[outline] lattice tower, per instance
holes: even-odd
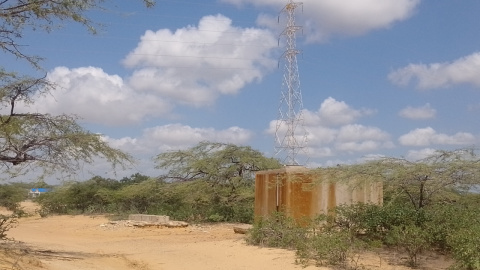
[[[303,107],[302,97],[300,89],[300,82],[298,69],[297,56],[300,52],[296,47],[296,34],[303,27],[295,25],[295,10],[304,4],[290,0],[282,10],[282,14],[286,14],[287,25],[280,36],[286,39],[286,48],[282,58],[284,59],[284,70],[279,110],[279,117],[276,123],[276,144],[275,148],[276,152],[276,156],[280,158],[284,165],[299,165],[296,159],[299,152],[305,150],[307,135],[304,125],[304,121],[302,113]]]

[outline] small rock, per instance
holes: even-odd
[[[246,225],[237,225],[233,227],[234,232],[240,234],[245,234],[249,231],[248,230],[252,228],[252,225],[244,224]]]
[[[171,221],[165,224],[165,226],[169,228],[180,228],[187,227],[189,224],[187,222],[179,221]]]

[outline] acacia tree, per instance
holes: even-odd
[[[233,190],[238,185],[253,180],[255,171],[279,168],[281,165],[277,159],[264,157],[262,153],[247,146],[239,146],[231,144],[208,142],[201,142],[198,145],[188,149],[162,153],[155,157],[155,161],[157,164],[156,168],[161,169],[168,170],[167,174],[163,177],[168,181],[189,181],[202,179],[211,182],[213,186],[217,184],[224,185],[231,185]]]
[[[251,222],[253,215],[254,194],[253,190],[254,184],[254,171],[272,169],[281,167],[277,159],[264,157],[262,153],[247,146],[239,146],[232,144],[209,142],[202,142],[197,145],[188,149],[162,153],[155,157],[156,168],[166,170],[165,174],[160,177],[165,183],[172,183],[165,186],[173,188],[173,203],[166,203],[177,209],[188,206],[192,210],[185,211],[199,217],[203,217],[211,221],[230,221]],[[161,196],[168,197],[168,193]]]
[[[15,174],[27,172],[28,169],[42,167],[45,173],[51,173],[58,170],[69,171],[78,169],[82,161],[92,163],[96,157],[101,157],[115,165],[131,161],[131,157],[119,150],[112,148],[102,139],[101,135],[88,132],[77,123],[77,118],[66,114],[54,116],[48,114],[34,113],[17,113],[15,109],[18,102],[33,103],[32,96],[38,93],[47,93],[55,87],[43,78],[37,79],[26,77],[19,78],[13,77],[4,77],[0,76],[0,81],[4,84],[0,85],[0,105],[6,113],[0,116],[0,166],[4,172],[8,171]]]
[[[76,116],[63,114],[55,115],[33,112],[18,112],[17,107],[21,103],[29,105],[35,102],[34,98],[40,95],[52,94],[57,86],[43,77],[38,79],[22,75],[6,70],[6,66],[0,66],[0,166],[3,172],[9,172],[13,174],[24,173],[33,168],[42,168],[44,173],[49,173],[60,170],[65,171],[77,170],[82,162],[93,163],[97,157],[103,158],[114,165],[130,163],[132,159],[129,155],[111,147],[103,140],[101,135],[92,133],[81,127]],[[41,63],[42,57],[24,53],[23,46],[20,42],[26,30],[43,31],[47,33],[53,29],[62,26],[65,21],[73,21],[81,24],[94,34],[98,25],[86,16],[87,12],[94,9],[101,10],[106,8],[102,5],[108,0],[0,0],[0,47],[4,54],[13,56],[30,64],[35,69],[41,69]],[[141,0],[148,7],[153,7],[155,0]]]
[[[359,177],[363,179],[369,178],[375,180],[383,180],[385,192],[389,192],[395,196],[404,196],[411,205],[417,210],[421,209],[441,200],[450,200],[463,192],[469,192],[480,184],[480,160],[474,149],[461,149],[452,151],[438,150],[431,155],[423,159],[416,161],[410,161],[404,158],[386,158],[357,165],[335,168],[331,170],[332,174],[337,170],[337,176],[341,174],[343,178],[348,179]]]
[[[66,171],[71,172],[77,170],[82,162],[93,163],[97,157],[104,158],[114,166],[133,162],[132,158],[127,154],[111,147],[103,140],[101,135],[92,133],[79,126],[76,116],[63,114],[54,116],[49,114],[34,112],[18,112],[17,107],[20,103],[27,105],[35,102],[34,97],[51,93],[56,88],[55,84],[46,80],[45,76],[41,78],[33,78],[7,70],[6,63],[1,62],[0,70],[0,173],[11,176],[26,173],[31,169],[41,168],[44,175],[60,171]],[[59,27],[66,21],[74,21],[84,25],[90,32],[95,33],[95,23],[85,16],[86,12],[93,9],[104,9],[101,5],[106,0],[0,0],[0,48],[5,55],[13,56],[18,60],[24,60],[37,70],[42,69],[40,64],[42,57],[34,55],[29,55],[23,52],[23,46],[20,42],[26,29],[48,32],[54,28]],[[16,221],[16,217],[0,215],[0,240],[6,239],[6,233]],[[142,0],[148,8],[154,5],[154,0]]]

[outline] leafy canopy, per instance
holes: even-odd
[[[59,170],[71,172],[80,168],[82,162],[93,163],[99,158],[103,158],[114,166],[119,165],[125,165],[132,162],[132,158],[127,154],[110,147],[100,134],[91,133],[80,126],[76,116],[63,114],[59,115],[52,115],[44,113],[17,111],[20,104],[28,106],[36,102],[35,98],[42,95],[51,94],[58,86],[44,78],[34,78],[6,70],[5,62],[0,67],[0,165],[2,172],[7,172],[13,175],[25,173],[32,169],[40,167],[45,175]],[[73,21],[85,26],[88,30],[94,33],[96,24],[87,15],[88,11],[96,9],[101,10],[106,9],[103,5],[108,0],[0,0],[0,49],[7,55],[13,56],[30,64],[34,69],[42,69],[40,64],[42,57],[34,55],[28,55],[23,51],[24,45],[20,43],[26,30],[43,31],[47,33],[53,29],[60,27],[67,21]],[[146,7],[151,7],[155,4],[155,0],[142,0]]]
[[[32,96],[38,93],[44,93],[55,87],[44,79],[35,79],[27,77],[5,76],[0,75],[0,82],[5,83],[0,86],[0,107],[7,113],[0,116],[0,165],[5,172],[15,166],[14,173],[25,173],[30,167],[30,163],[35,162],[37,166],[43,168],[45,173],[52,173],[56,170],[72,171],[78,169],[81,161],[93,163],[96,157],[103,157],[114,165],[121,164],[126,161],[131,161],[131,156],[108,146],[107,142],[102,139],[101,135],[88,132],[78,124],[76,116],[64,115],[53,116],[48,114],[34,113],[17,113],[15,109],[17,104],[21,102],[28,104],[34,102]]]
[[[364,179],[383,180],[386,194],[399,198],[403,198],[417,210],[430,205],[435,202],[452,200],[460,194],[473,191],[471,190],[480,185],[480,159],[474,149],[459,149],[452,151],[439,150],[426,158],[416,161],[412,161],[402,158],[386,158],[361,164],[331,169],[332,174],[338,173],[337,176],[341,174],[341,178],[350,179],[360,178]]]
[[[239,146],[231,144],[208,142],[201,142],[196,146],[186,150],[181,150],[163,153],[156,156],[155,160],[157,169],[170,170],[164,177],[168,180],[173,181],[187,181],[201,179],[218,184],[231,184],[253,179],[255,171],[278,168],[281,166],[278,160],[264,157],[262,153],[247,146]]]

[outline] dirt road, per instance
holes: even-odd
[[[29,269],[66,270],[64,269],[91,270],[97,269],[107,270],[138,269],[142,270],[159,269],[193,269],[200,270],[227,269],[236,270],[245,269],[286,270],[303,268],[294,264],[295,258],[293,252],[277,249],[260,248],[246,245],[244,239],[244,235],[233,233],[233,224],[191,226],[184,228],[140,228],[134,227],[124,222],[110,222],[107,218],[100,216],[95,217],[85,216],[55,216],[44,218],[35,216],[21,219],[17,227],[10,231],[8,235],[25,244],[24,250],[29,249],[28,253],[20,255],[24,264],[30,264]]]
[[[17,227],[9,231],[10,236],[21,242],[17,249],[17,253],[9,256],[8,260],[4,257],[0,257],[0,269],[11,269],[11,265],[16,263],[19,267],[13,269],[82,270],[174,270],[189,269],[202,270],[227,269],[232,270],[261,269],[266,270],[329,269],[311,266],[304,268],[295,264],[295,255],[293,251],[258,247],[246,245],[242,234],[234,234],[233,229],[234,224],[202,225],[191,225],[185,228],[136,228],[125,222],[111,222],[103,216],[55,216],[44,218],[35,216],[21,219]],[[387,261],[374,254],[363,258],[370,269],[392,269],[399,270],[408,268],[399,265],[393,266],[388,265]],[[32,209],[32,204],[26,208]]]

